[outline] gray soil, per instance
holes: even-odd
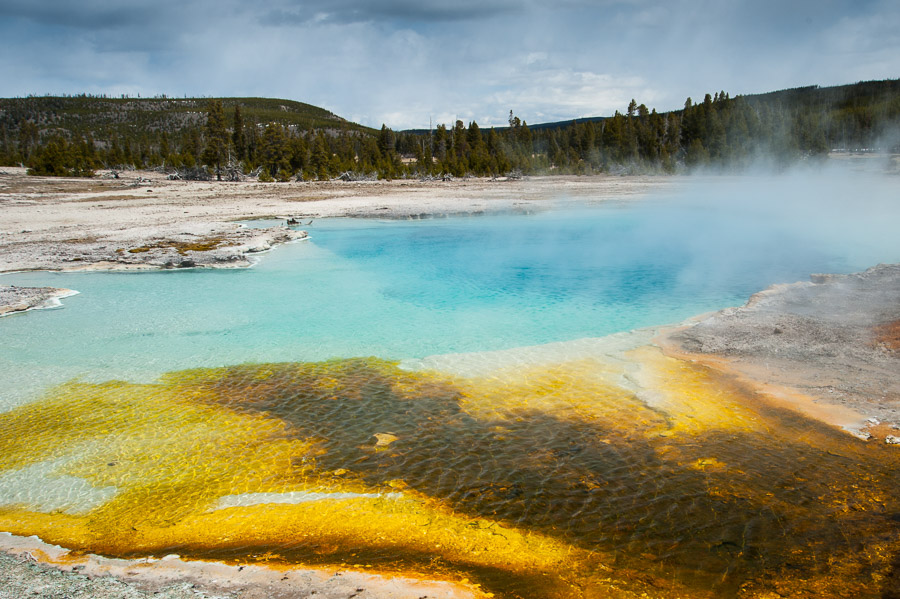
[[[140,589],[133,585],[111,577],[91,578],[75,573],[63,571],[48,565],[41,564],[22,556],[0,553],[0,599],[19,599],[27,597],[39,597],[45,599],[84,599],[105,598],[138,599],[149,597],[164,599],[194,599],[211,597],[201,591],[197,591],[191,583],[174,584],[154,591]]]
[[[473,599],[472,591],[448,583],[421,581],[404,578],[388,578],[359,572],[335,570],[270,569],[259,566],[232,566],[209,562],[185,562],[174,556],[151,562],[143,560],[123,560],[88,556],[71,564],[49,564],[38,561],[28,552],[0,552],[0,599],[18,599],[28,597],[47,599],[265,599],[288,599],[311,597],[321,599]]]
[[[745,306],[720,311],[668,336],[683,351],[695,354],[712,354],[726,357],[735,370],[765,383],[794,389],[824,404],[843,406],[872,419],[867,424],[891,427],[900,424],[900,348],[883,338],[886,327],[896,329],[900,314],[900,265],[879,265],[864,272],[847,275],[812,275],[811,282],[775,286],[753,296]]]

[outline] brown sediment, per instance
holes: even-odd
[[[187,252],[208,252],[233,243],[228,241],[226,237],[222,236],[215,236],[199,240],[191,241],[159,241],[151,245],[147,245],[127,250],[130,253],[139,253],[148,252],[157,249],[164,249],[169,248],[173,249],[182,256],[187,255]]]
[[[889,351],[896,352],[900,351],[900,319],[874,327],[874,344]]]
[[[252,563],[254,554],[288,555],[298,563],[339,565],[358,554],[383,570],[393,564],[407,573],[442,574],[446,568],[498,580],[513,574],[524,580],[534,571],[550,573],[578,553],[566,544],[492,521],[460,515],[389,480],[368,482],[356,472],[340,477],[316,467],[325,456],[320,442],[293,428],[302,423],[251,412],[234,412],[204,405],[211,400],[218,404],[223,391],[243,396],[243,386],[248,383],[264,396],[281,367],[187,374],[186,378],[166,387],[112,383],[104,385],[68,385],[52,398],[0,416],[5,471],[21,471],[61,453],[69,455],[58,470],[101,489],[115,486],[117,495],[85,514],[36,511],[15,505],[0,510],[0,528],[22,535],[33,533],[69,548],[122,556],[179,552],[202,558],[230,553]],[[217,497],[252,492],[280,493],[316,488],[366,495],[396,488],[402,498],[360,498],[215,509]],[[345,401],[358,402],[364,399],[355,392],[362,364],[312,365],[312,376],[287,368],[298,392],[306,375],[313,393],[352,393]],[[414,394],[429,390],[432,384],[425,380],[425,388],[413,389]],[[410,377],[403,377],[398,383],[410,388]],[[376,363],[370,370],[375,373],[386,368]],[[399,401],[413,401],[403,392]],[[395,556],[385,562],[382,553]],[[228,400],[233,409],[242,405]],[[252,375],[243,385],[244,373]]]
[[[6,167],[4,169],[6,176],[0,178],[0,193],[7,194],[20,194],[41,193],[45,194],[96,193],[122,189],[124,181],[110,181],[83,179],[74,179],[37,177],[25,176],[25,169]],[[126,196],[130,199],[134,196]]]

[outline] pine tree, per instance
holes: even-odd
[[[214,167],[217,179],[221,182],[221,167],[227,161],[228,143],[223,104],[217,100],[211,100],[209,104],[206,128],[206,145],[201,159],[208,165]]]
[[[445,124],[439,124],[435,130],[433,139],[434,143],[434,155],[441,164],[446,160],[447,151],[448,133]]]
[[[394,133],[390,128],[387,128],[385,124],[383,124],[378,137],[378,147],[383,156],[387,156],[394,152],[396,141]]]
[[[247,158],[247,144],[244,129],[244,125],[240,107],[237,103],[234,109],[233,122],[232,143],[237,160],[242,161]]]
[[[71,149],[66,139],[60,135],[53,135],[47,143],[33,151],[30,158],[28,174],[33,175],[58,176],[68,176],[72,174],[71,166],[72,162]]]
[[[2,126],[2,141],[0,141],[0,165],[9,166],[15,165],[15,153],[9,135],[9,131],[4,123]]]
[[[27,162],[32,152],[40,143],[39,127],[32,120],[25,120],[19,126],[19,154],[22,160]]]
[[[167,133],[164,130],[161,135],[159,148],[159,152],[161,156],[164,164],[167,160],[171,152],[169,138]]]
[[[466,138],[466,130],[463,121],[457,120],[452,131],[452,147],[454,156],[457,161],[465,160],[467,154],[468,146]],[[465,171],[465,166],[461,168]]]
[[[266,128],[263,134],[259,150],[261,160],[261,164],[265,166],[268,173],[273,176],[276,176],[283,171],[290,171],[289,152],[288,139],[282,125],[277,123],[270,123]]]
[[[310,161],[310,165],[314,172],[316,177],[320,180],[327,180],[329,176],[329,171],[330,153],[328,150],[328,145],[324,133],[320,132],[316,137],[312,145],[312,149]]]

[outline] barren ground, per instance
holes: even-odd
[[[813,275],[810,282],[776,286],[754,295],[744,307],[727,309],[699,319],[692,325],[668,334],[661,342],[670,352],[735,374],[785,398],[801,411],[866,437],[872,435],[880,439],[900,436],[900,275],[900,265],[879,265],[864,272],[848,275]]]

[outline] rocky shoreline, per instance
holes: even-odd
[[[283,225],[256,230],[239,225],[240,220],[269,219],[287,222],[337,216],[359,216],[406,219],[512,211],[538,211],[561,203],[622,201],[676,185],[678,180],[665,177],[551,177],[529,180],[466,179],[454,181],[294,182],[288,183],[168,181],[159,173],[137,171],[128,179],[70,179],[26,176],[25,169],[6,167],[0,171],[0,208],[4,212],[0,227],[0,273],[27,270],[65,270],[176,267],[180,266],[223,267],[248,266],[247,255],[306,235]]]
[[[283,226],[261,229],[249,229],[233,223],[197,226],[157,227],[151,232],[132,230],[106,236],[83,239],[43,240],[20,242],[4,248],[3,259],[17,266],[14,270],[60,270],[73,271],[96,270],[129,270],[196,267],[207,268],[237,268],[252,265],[252,255],[270,249],[276,245],[306,238],[308,233]]]
[[[75,555],[60,547],[41,542],[37,537],[22,538],[0,532],[0,599],[18,599],[22,597],[38,595],[44,599],[271,599],[292,599],[298,597],[314,597],[318,599],[424,599],[474,599],[482,595],[468,585],[438,581],[422,581],[399,577],[388,577],[341,569],[309,569],[252,565],[239,566],[215,562],[187,561],[174,554],[160,558],[126,559],[107,558],[91,554]]]
[[[705,316],[664,336],[659,342],[670,354],[704,363],[737,376],[780,396],[799,411],[843,428],[863,438],[873,437],[893,443],[900,433],[900,264],[874,266],[864,272],[844,275],[811,275],[811,281],[775,286],[756,294],[743,307],[731,308]]]
[[[125,247],[115,248],[115,240],[106,239],[100,240],[22,243],[4,251],[5,258],[21,265],[18,271],[28,270],[104,271],[193,268],[245,268],[253,265],[253,256],[280,244],[307,239],[307,233],[282,226],[263,229],[250,229],[235,224],[221,226],[201,234],[180,231],[174,232],[157,231],[154,236],[136,238],[132,235]],[[0,316],[59,304],[58,299],[78,293],[74,290],[54,288],[36,288],[0,285]]]

